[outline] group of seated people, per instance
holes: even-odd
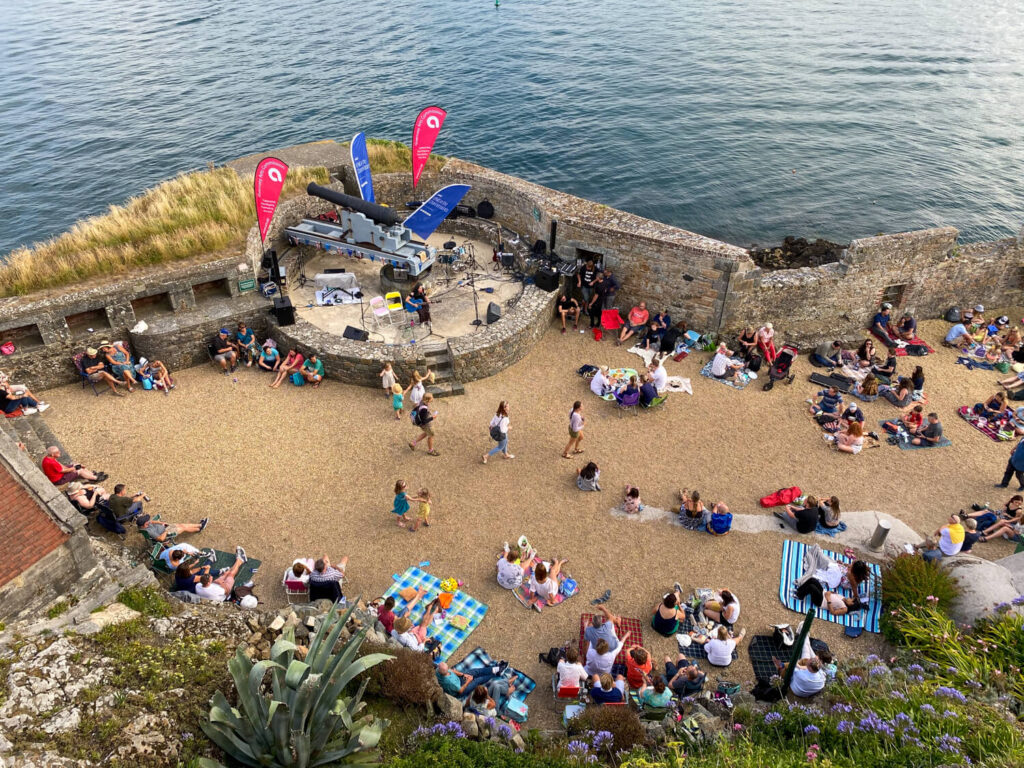
[[[984,318],[984,306],[979,304],[972,310],[965,310],[961,315],[960,321],[953,324],[943,340],[945,344],[993,364],[1004,363],[1010,366],[1024,365],[1024,340],[1019,329],[1010,325],[1009,316],[1001,316],[990,322]]]
[[[926,561],[934,561],[964,552],[969,552],[982,537],[977,531],[978,525],[978,520],[961,511],[950,515],[945,525],[941,526],[917,548]]]
[[[147,390],[157,389],[167,394],[176,386],[167,367],[159,360],[151,360],[141,357],[136,363],[123,342],[102,341],[96,348],[90,347],[86,349],[80,360],[81,373],[92,383],[105,383],[117,397],[126,396],[117,387],[124,387],[129,392],[134,392],[137,386]]]
[[[328,599],[334,602],[345,602],[342,587],[348,561],[348,556],[342,557],[337,564],[333,564],[326,553],[319,558],[297,558],[286,570],[282,578],[282,584],[287,589],[296,589],[307,588],[310,602],[320,599]]]
[[[816,543],[805,548],[802,574],[793,584],[794,594],[797,599],[810,598],[813,605],[817,608],[838,616],[854,611],[867,610],[871,594],[870,573],[866,562],[855,558],[849,563],[840,563],[827,556]],[[836,590],[848,591],[853,596],[846,596]]]
[[[245,322],[240,322],[234,335],[225,327],[220,329],[209,345],[209,353],[213,361],[219,365],[225,375],[235,372],[242,359],[247,367],[255,366],[260,369],[274,373],[276,377],[267,385],[271,388],[279,388],[284,381],[297,375],[301,377],[297,383],[309,383],[316,389],[324,379],[324,367],[316,352],[312,351],[305,355],[295,349],[289,349],[283,358],[280,353],[275,340],[268,337],[261,347],[257,342],[254,331],[246,326]]]
[[[660,360],[656,357],[639,377],[631,375],[628,379],[620,379],[612,377],[608,366],[600,366],[591,379],[590,390],[601,398],[614,393],[615,400],[621,404],[639,403],[641,407],[650,407],[667,389],[668,375]]]
[[[869,329],[873,334],[889,348],[894,348],[902,343],[911,342],[917,338],[917,320],[908,313],[904,313],[897,322],[893,322],[892,309],[892,303],[884,302],[872,319]]]
[[[804,534],[813,533],[819,525],[824,528],[831,529],[837,528],[841,521],[841,512],[839,499],[835,495],[819,500],[816,496],[808,494],[802,500],[798,499],[796,504],[790,503],[773,510],[773,515],[781,520],[797,533]]]
[[[188,545],[175,543],[165,551],[167,564],[173,568],[174,591],[191,593],[204,600],[215,602],[224,602],[230,600],[242,600],[253,596],[251,584],[240,585],[235,583],[239,572],[248,559],[244,549],[237,545],[235,552],[235,559],[231,566],[223,570],[212,567],[218,557],[212,550],[202,551]]]
[[[555,604],[562,586],[560,578],[561,570],[568,560],[564,558],[555,558],[550,561],[544,561],[537,558],[537,554],[524,539],[522,543],[526,546],[511,546],[506,542],[504,548],[497,561],[497,581],[503,588],[511,590],[517,589],[525,583],[529,606],[540,612],[547,606]]]
[[[969,521],[975,521],[974,530],[978,532],[978,541],[986,542],[998,537],[1002,537],[1014,541],[1024,541],[1024,497],[1016,493],[1000,510],[993,510],[986,505],[975,505],[973,511],[965,514],[964,526],[968,525]]]
[[[677,515],[679,524],[689,530],[697,531],[702,529],[706,530],[709,534],[719,536],[727,534],[731,529],[732,515],[724,502],[711,502],[706,506],[702,500],[698,490],[684,489],[679,490],[680,505],[674,509]]]

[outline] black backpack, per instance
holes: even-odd
[[[961,320],[961,313],[958,307],[952,307],[945,313],[945,321],[952,323],[959,323]]]
[[[428,406],[421,405],[414,409],[411,415],[412,423],[416,426],[422,426],[424,423],[424,416]]]
[[[539,654],[539,662],[546,664],[552,667],[557,667],[559,661],[565,657],[565,652],[563,648],[551,647],[548,652]]]
[[[757,373],[761,369],[762,363],[762,357],[757,354],[751,354],[747,363],[747,367],[751,372]]]

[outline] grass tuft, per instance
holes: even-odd
[[[367,138],[367,152],[370,163],[371,171],[374,175],[388,173],[411,172],[411,148],[404,143],[385,139]],[[437,154],[432,154],[428,160],[424,170],[428,173],[437,172],[443,167],[448,158]],[[349,142],[344,142],[344,146],[348,146]]]
[[[222,167],[183,175],[162,183],[119,206],[111,206],[106,214],[79,221],[69,231],[42,243],[13,251],[0,269],[0,296],[22,295],[33,291],[67,285],[97,276],[122,274],[136,267],[159,264],[207,254],[214,254],[242,246],[255,220],[252,176],[242,177],[230,168]],[[329,183],[328,171],[322,167],[296,167],[289,170],[282,199],[302,193],[309,182]]]

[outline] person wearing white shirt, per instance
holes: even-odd
[[[820,660],[811,648],[809,639],[805,639],[800,659],[795,666],[791,680],[790,689],[793,694],[800,697],[810,697],[821,691],[825,686],[827,679],[827,674]]]
[[[610,391],[611,387],[608,378],[608,366],[601,366],[591,379],[590,390],[598,396],[602,397]]]
[[[518,549],[506,549],[499,558],[497,562],[497,580],[499,585],[506,589],[513,590],[521,586],[525,575],[534,563],[532,551],[525,560],[521,560],[522,552]]]
[[[694,636],[695,641],[703,644],[709,663],[716,666],[729,666],[733,660],[732,655],[736,648],[737,644],[745,635],[745,629],[735,638],[731,637],[728,628],[720,625],[716,637],[704,640],[698,637]]]
[[[214,580],[209,573],[204,573],[195,587],[195,592],[198,597],[216,602],[224,602],[234,589],[234,581],[242,565],[247,559],[244,550],[240,547],[236,547],[236,560],[229,570],[222,573]]]
[[[742,364],[732,362],[732,353],[726,346],[724,342],[719,344],[712,362],[711,372],[714,377],[720,379],[729,379],[735,381],[737,375],[742,366]]]
[[[565,658],[559,661],[556,670],[558,678],[557,683],[557,689],[582,687],[588,676],[582,664],[579,663],[579,653],[575,647],[570,646],[566,652]]]
[[[514,455],[508,453],[508,432],[510,424],[507,401],[501,401],[494,416],[491,420],[489,426],[490,436],[496,441],[496,445],[487,453],[483,457],[482,461],[485,465],[489,457],[501,452],[505,459],[515,459]]]
[[[613,645],[603,638],[600,639],[587,651],[585,669],[588,675],[601,674],[610,674],[615,658],[622,649],[631,632],[626,632],[622,638],[617,640]]]
[[[652,382],[655,386],[658,393],[661,394],[665,392],[667,387],[668,376],[667,372],[661,362],[656,358],[651,364],[649,370],[652,378]]]
[[[314,561],[312,558],[296,558],[291,565],[285,570],[282,580],[282,584],[286,586],[288,582],[300,582],[304,584],[308,584],[310,571],[313,569]]]

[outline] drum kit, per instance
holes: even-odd
[[[475,248],[472,242],[468,240],[459,245],[454,240],[445,242],[442,250],[438,250],[437,259],[444,269],[444,275],[442,279],[449,281],[453,280],[461,273],[465,273],[477,265],[475,257]]]

